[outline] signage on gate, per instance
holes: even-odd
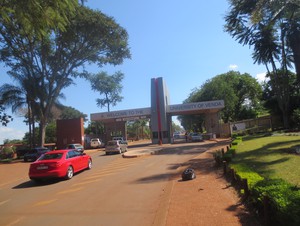
[[[217,109],[224,108],[224,100],[219,100],[215,101],[200,102],[181,104],[173,105],[169,105],[169,113],[176,112],[191,111],[196,110],[213,109]]]
[[[105,119],[124,118],[135,118],[151,114],[151,109],[149,108],[138,108],[140,109],[135,109],[119,111],[107,112],[101,113],[91,114],[91,120],[101,120]]]

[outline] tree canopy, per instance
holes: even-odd
[[[49,0],[45,1],[35,0],[0,0],[0,6],[1,4],[0,13],[1,17],[0,18],[1,24],[14,24],[14,26],[18,26],[25,33],[33,37],[40,38],[47,34],[50,29],[64,30],[69,22],[70,16],[74,16],[78,5],[78,0]]]
[[[225,29],[228,33],[240,43],[246,45],[253,47],[253,58],[256,63],[263,64],[267,66],[270,65],[274,71],[278,70],[277,65],[279,63],[279,70],[286,69],[291,68],[293,63],[297,73],[298,81],[300,81],[300,0],[290,0],[286,1],[278,0],[229,0],[230,4],[230,10],[225,17],[226,24]]]
[[[225,108],[221,112],[221,116],[224,122],[235,121],[250,118],[256,117],[261,107],[260,101],[262,93],[262,89],[259,83],[253,77],[246,73],[242,74],[238,72],[234,71],[230,71],[226,73],[218,75],[211,79],[206,81],[200,88],[196,88],[185,101],[186,103],[193,102],[197,102],[218,100],[222,99],[225,103]]]
[[[123,73],[119,72],[117,72],[114,74],[110,76],[105,72],[101,72],[97,74],[92,74],[88,77],[91,83],[92,90],[99,92],[100,95],[104,95],[104,98],[96,98],[97,106],[101,107],[101,108],[106,106],[108,110],[109,113],[110,109],[110,105],[114,106],[124,98],[120,95],[123,87],[121,83],[124,77]]]
[[[4,64],[10,68],[7,74],[17,74],[24,77],[26,81],[30,81],[32,90],[27,90],[27,98],[34,102],[40,126],[40,140],[39,145],[43,145],[45,138],[45,128],[53,105],[60,96],[63,89],[73,84],[73,78],[79,76],[85,76],[86,72],[82,69],[86,63],[95,63],[100,67],[106,64],[120,65],[125,58],[130,58],[130,52],[128,46],[128,35],[125,29],[118,25],[113,18],[107,16],[99,11],[90,9],[83,6],[73,6],[76,7],[74,14],[63,11],[65,14],[59,14],[62,18],[66,17],[68,23],[65,23],[63,29],[54,28],[51,24],[44,23],[45,27],[37,26],[43,30],[37,33],[28,28],[25,24],[21,23],[18,15],[14,14],[2,14],[0,20],[0,59]],[[36,12],[31,11],[27,12],[34,16]],[[67,4],[70,1],[62,1]],[[9,15],[10,19],[6,19],[7,15]],[[46,16],[45,11],[43,16]],[[4,105],[8,103],[3,102]]]

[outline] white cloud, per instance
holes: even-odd
[[[257,78],[258,82],[261,82],[259,83],[266,81],[266,73],[264,72],[265,73],[260,73],[256,75],[256,80]]]
[[[12,140],[15,139],[23,139],[25,132],[20,130],[12,129],[14,128],[5,127],[1,126],[3,127],[0,127],[0,144],[3,144],[3,141],[6,139]]]
[[[235,70],[239,67],[235,64],[230,64],[229,67],[230,70]]]

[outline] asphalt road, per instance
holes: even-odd
[[[167,209],[170,193],[170,179],[181,171],[188,160],[207,149],[201,143],[181,144],[164,147],[164,151],[158,154],[136,158],[124,158],[120,155],[111,155],[107,156],[101,151],[90,153],[93,159],[93,168],[77,174],[70,180],[61,180],[48,182],[38,185],[30,181],[27,175],[30,163],[21,162],[10,164],[0,164],[0,226],[15,226],[19,225],[26,226],[34,226],[38,225],[49,226],[67,225],[128,226],[164,225],[164,220]]]

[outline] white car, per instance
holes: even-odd
[[[203,141],[203,139],[202,134],[198,133],[190,133],[189,136],[189,140],[193,142],[194,141]]]
[[[99,148],[103,146],[103,145],[102,141],[98,138],[92,138],[90,141],[90,147],[93,148]]]
[[[107,154],[116,153],[120,154],[127,151],[127,148],[128,146],[126,141],[114,140],[110,141],[108,141],[107,145],[105,147],[105,153]]]

